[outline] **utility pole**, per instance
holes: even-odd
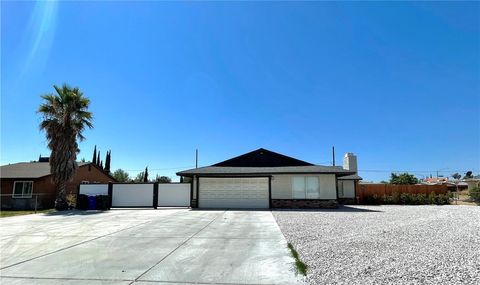
[[[198,149],[196,149],[196,163],[195,161],[196,165],[195,167],[198,168]]]
[[[333,163],[332,161],[333,166],[335,166],[335,149],[333,145],[332,147],[332,159]]]

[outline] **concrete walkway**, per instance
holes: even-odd
[[[113,210],[101,213],[71,212],[60,214],[44,214],[5,218],[0,219],[1,234],[0,239],[0,284],[120,284],[207,284],[303,284],[294,271],[294,262],[288,251],[285,240],[270,211],[206,211],[181,209],[141,210]]]

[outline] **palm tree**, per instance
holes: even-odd
[[[53,182],[57,185],[57,195],[54,207],[58,210],[64,210],[68,208],[66,193],[66,186],[67,182],[72,180],[78,167],[76,160],[77,153],[79,153],[77,139],[81,141],[85,139],[82,133],[86,127],[93,128],[92,120],[93,118],[92,113],[87,111],[91,100],[83,96],[83,94],[78,88],[72,88],[65,84],[61,87],[53,86],[57,94],[49,94],[41,96],[44,100],[37,111],[42,114],[43,120],[40,125],[40,129],[45,131],[49,149],[51,150],[50,161],[50,167]]]

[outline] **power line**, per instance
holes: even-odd
[[[191,165],[189,166],[172,167],[170,168],[148,168],[149,171],[168,170],[182,169],[187,168],[192,168],[195,166],[191,166]],[[123,169],[121,170],[128,171],[143,171],[146,169]]]
[[[472,171],[476,169],[472,169],[472,170],[431,170],[359,170],[357,171],[366,172],[402,172],[421,173],[425,173],[440,172],[444,173],[449,172],[447,173],[453,172],[451,173],[458,172],[463,172]]]

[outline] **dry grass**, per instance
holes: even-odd
[[[11,211],[5,210],[1,210],[0,213],[0,218],[16,216],[33,214],[36,212],[32,210],[22,211],[24,210],[15,210]],[[55,209],[48,209],[44,210],[37,210],[37,213],[49,213],[55,211]]]

